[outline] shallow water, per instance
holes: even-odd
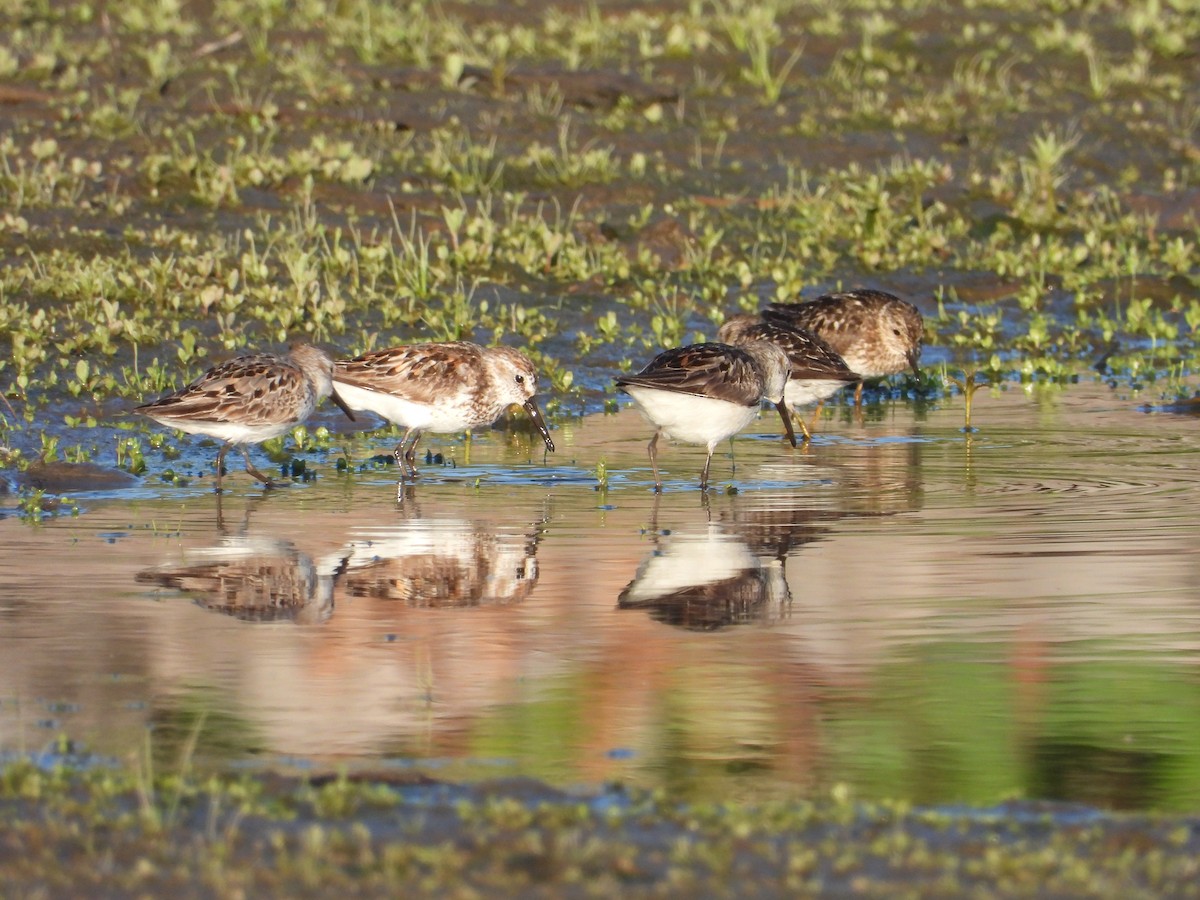
[[[1137,400],[1099,383],[978,393],[972,434],[964,434],[961,400],[926,409],[903,403],[829,411],[811,448],[789,450],[770,414],[713,460],[714,490],[704,497],[694,488],[703,452],[679,445],[661,451],[666,493],[651,492],[644,421],[630,409],[561,425],[554,456],[529,460],[529,436],[493,431],[463,443],[432,440],[457,466],[429,466],[399,502],[390,467],[338,474],[331,455],[310,454],[318,479],[266,493],[235,466],[219,504],[208,479],[75,496],[82,514],[30,522],[0,518],[0,654],[0,752],[67,746],[124,759],[144,751],[147,741],[170,766],[194,739],[202,763],[265,766],[418,766],[445,777],[525,773],[565,787],[616,779],[697,799],[821,795],[844,783],[855,797],[987,805],[1009,797],[1072,800],[1125,809],[1190,809],[1200,801],[1200,558],[1197,418],[1144,411]],[[600,461],[610,475],[606,491],[596,483]]]

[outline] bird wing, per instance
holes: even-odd
[[[808,329],[825,331],[841,327],[845,316],[839,313],[840,304],[825,302],[827,298],[823,298],[797,303],[774,302],[763,308],[762,315],[764,320],[775,322],[794,327],[803,327]]]
[[[823,294],[811,300],[793,303],[785,302],[770,303],[761,313],[764,319],[802,327],[818,333],[827,340],[839,336],[846,331],[859,328],[864,317],[878,314],[880,310],[895,304],[911,305],[886,292],[869,289],[855,289]]]
[[[755,339],[766,340],[781,348],[787,354],[791,368],[791,379],[798,380],[824,379],[851,382],[859,380],[859,376],[852,371],[841,356],[825,341],[809,330],[796,326],[790,326],[780,321],[764,321],[746,329],[742,340]]]
[[[716,343],[705,343],[670,349],[659,354],[641,371],[633,375],[622,376],[615,380],[618,387],[638,386],[720,399],[746,406],[758,405],[762,394],[762,379],[751,357],[737,347]]]
[[[335,361],[334,381],[366,390],[390,394],[416,403],[429,404],[455,396],[465,389],[470,390],[486,376],[482,364],[482,348],[469,342],[434,342],[400,346],[371,352],[354,358]]]
[[[272,424],[292,414],[295,405],[285,401],[294,394],[311,389],[301,368],[273,353],[233,358],[213,368],[185,387],[150,403],[139,406],[135,410],[157,419],[186,419],[196,421],[225,422],[233,421],[248,426]]]

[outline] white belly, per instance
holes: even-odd
[[[235,423],[188,423],[176,420],[170,424],[184,432],[209,436],[234,444],[257,443],[279,436],[288,432],[296,425],[297,421],[289,421],[267,425],[248,426]]]
[[[849,384],[845,381],[833,380],[809,380],[788,380],[785,390],[785,399],[788,405],[794,408],[815,403],[831,396]]]
[[[686,442],[706,445],[710,450],[722,441],[739,432],[757,417],[758,405],[747,407],[724,400],[630,385],[625,388],[638,404],[644,416],[669,438]]]
[[[399,426],[438,433],[451,433],[463,431],[484,423],[479,421],[471,406],[464,402],[464,397],[452,396],[433,404],[414,402],[389,393],[369,390],[339,381],[335,383],[337,392],[352,409],[370,411]]]
[[[278,421],[265,423],[243,423],[235,421],[213,421],[198,419],[194,420],[167,416],[160,417],[152,415],[150,417],[170,428],[174,428],[189,434],[197,434],[211,437],[234,444],[258,443],[287,433],[297,424],[312,415],[315,405],[306,403],[301,408],[286,415]]]

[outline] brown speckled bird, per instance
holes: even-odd
[[[822,295],[812,300],[798,303],[771,303],[762,313],[764,319],[807,329],[828,343],[845,361],[852,371],[865,379],[880,377],[897,373],[909,366],[918,377],[924,320],[915,306],[887,292],[867,289],[857,289]],[[856,394],[856,403],[861,402],[861,384]]]
[[[223,460],[230,445],[237,446],[243,455],[247,471],[269,487],[277,484],[253,466],[245,446],[282,435],[309,417],[323,398],[331,397],[352,421],[355,417],[333,386],[333,362],[324,352],[310,345],[298,344],[282,355],[267,353],[234,358],[211,369],[182,389],[150,403],[139,406],[134,410],[163,424],[188,433],[206,435],[225,441],[218,453],[216,491],[221,491]]]
[[[466,341],[420,343],[379,350],[335,362],[334,381],[343,399],[353,409],[370,411],[408,430],[394,452],[403,476],[415,477],[414,449],[424,432],[457,433],[495,422],[508,407],[518,404],[525,409],[542,436],[548,451],[554,451],[554,444],[534,397],[537,390],[537,373],[531,360],[519,351],[505,346],[485,347]]]
[[[662,490],[656,459],[656,447],[660,435],[687,442],[706,445],[707,455],[700,477],[700,489],[706,489],[712,454],[717,444],[741,431],[756,417],[762,400],[766,399],[778,408],[792,446],[796,444],[789,415],[783,399],[789,368],[786,353],[767,341],[751,341],[739,347],[721,343],[704,343],[669,349],[659,354],[641,372],[616,378],[616,386],[630,395],[656,429],[648,447],[657,492]]]

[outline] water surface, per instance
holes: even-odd
[[[168,765],[196,737],[196,760],[209,765],[417,767],[448,777],[525,773],[565,787],[615,779],[699,799],[821,795],[844,783],[856,797],[983,805],[1014,797],[1081,801],[1122,809],[1188,809],[1200,802],[1200,539],[1196,531],[1198,419],[1143,410],[1139,402],[1100,383],[977,394],[974,433],[964,433],[960,400],[932,409],[903,402],[831,411],[809,449],[788,449],[769,414],[713,461],[713,491],[695,489],[703,451],[673,444],[659,453],[667,490],[656,498],[644,450],[650,431],[635,411],[591,416],[559,427],[556,455],[530,458],[529,436],[488,431],[471,443],[433,439],[455,466],[429,466],[399,501],[392,468],[336,471],[333,453],[309,455],[317,480],[267,492],[235,468],[219,504],[208,479],[73,496],[82,512],[33,524],[12,515],[0,520],[0,751],[69,746],[124,760],[152,747]]]

